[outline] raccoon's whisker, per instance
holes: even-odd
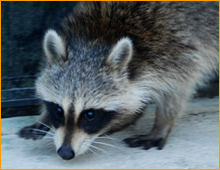
[[[53,143],[51,142],[50,144],[50,142],[45,146],[48,146],[46,147],[54,150],[54,146],[55,147]]]
[[[48,138],[53,139],[55,137],[51,136],[46,136],[43,138]],[[40,135],[39,134],[39,136],[40,136]]]
[[[120,141],[120,140],[111,136],[106,134],[105,137],[106,137],[116,140]]]
[[[90,148],[87,149],[93,153],[98,156],[98,155],[95,151]]]
[[[120,148],[114,145],[108,144],[109,143],[97,142],[92,142],[95,144],[99,144],[108,146],[112,147],[116,149],[118,149],[122,151]]]
[[[105,135],[107,136],[102,136],[95,138],[98,139],[108,139],[114,141],[112,140],[116,141],[120,141],[121,140]]]
[[[36,121],[39,123],[47,127],[54,132],[55,132],[55,129],[40,121]]]
[[[102,149],[99,148],[93,145],[91,145],[89,146],[100,151],[104,153],[108,153]]]
[[[105,139],[109,140],[116,145],[120,142],[122,142],[118,139],[107,136],[103,137],[98,137],[95,139],[99,140],[97,139],[104,140],[102,139],[106,140]]]
[[[38,129],[36,129],[32,128],[33,131],[44,132],[42,133],[48,134],[54,136],[54,133],[49,132],[44,130]]]

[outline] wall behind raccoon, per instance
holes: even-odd
[[[40,62],[42,59],[43,53],[42,46],[42,42],[45,31],[49,28],[54,28],[66,14],[72,10],[76,3],[77,2],[1,2],[1,49],[1,70],[2,78],[1,76],[2,88],[2,116],[9,116],[13,111],[13,109],[15,106],[17,111],[17,107],[30,105],[36,102],[34,98],[34,81],[38,72],[39,72]],[[4,112],[4,108],[8,110],[7,112]],[[19,115],[23,113],[20,110]],[[24,99],[31,99],[25,101]]]
[[[1,79],[2,83],[2,117],[33,114],[37,114],[37,100],[34,96],[34,81],[38,72],[43,53],[42,46],[42,41],[45,31],[49,28],[55,27],[66,14],[71,11],[76,4],[76,2],[1,2],[1,17],[2,15],[1,21],[2,25],[1,30],[1,46],[2,48],[1,53],[2,67],[1,71],[2,75]],[[212,96],[218,95],[218,76],[212,81],[213,86],[209,89],[199,90],[201,91],[198,96]]]

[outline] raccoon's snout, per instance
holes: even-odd
[[[73,149],[72,150],[71,146],[62,145],[58,150],[57,153],[65,160],[69,160],[75,157],[75,153]]]

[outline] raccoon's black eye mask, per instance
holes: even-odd
[[[90,109],[86,110],[83,110],[85,111],[81,112],[78,123],[78,127],[84,130],[86,133],[91,134],[96,133],[103,128],[116,116],[116,112],[114,111],[107,111],[103,109]]]
[[[117,112],[113,111],[107,111],[103,109],[89,109],[81,112],[78,122],[77,126],[81,129],[83,129],[86,133],[91,134],[96,133],[107,125],[117,114]],[[52,102],[44,101],[45,104],[48,112],[49,113],[49,117],[52,124],[55,128],[58,128],[59,126],[63,126],[65,122],[64,113],[64,112],[61,106]]]
[[[44,101],[45,105],[46,105],[47,111],[48,111],[51,122],[55,128],[57,128],[62,125],[64,125],[64,112],[62,108],[62,107],[59,106],[59,105],[52,102]]]

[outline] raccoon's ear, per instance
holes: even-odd
[[[119,71],[122,72],[126,70],[128,65],[132,58],[133,50],[133,46],[131,40],[128,38],[122,38],[122,39],[117,42],[117,43],[113,48],[110,54],[107,59],[107,62],[110,66]]]
[[[65,61],[67,57],[66,56],[66,52],[65,43],[62,38],[62,37],[58,35],[56,31],[52,30],[48,30],[46,34],[45,35],[43,43],[43,47],[45,55],[46,55],[47,61],[51,64],[61,61]]]

